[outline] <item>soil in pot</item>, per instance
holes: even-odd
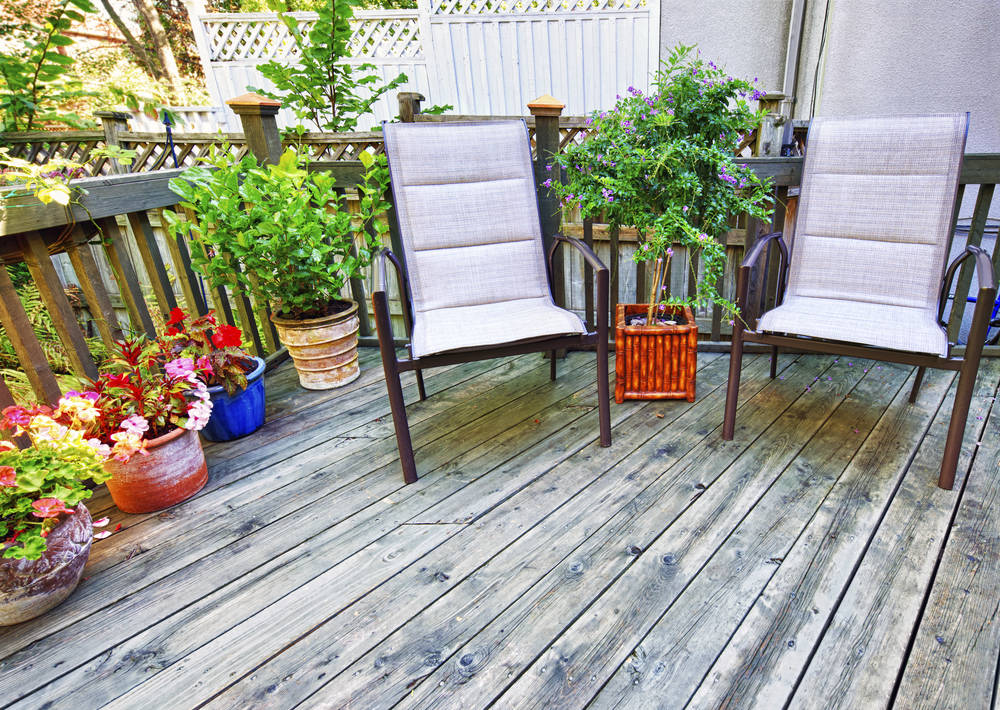
[[[147,445],[147,455],[134,455],[128,462],[124,463],[111,459],[104,466],[113,475],[106,484],[117,507],[126,513],[146,513],[164,509],[190,498],[203,488],[207,481],[207,465],[197,432],[178,428],[149,441]]]
[[[85,505],[81,503],[75,506],[73,514],[66,517],[46,538],[47,548],[40,559],[34,560],[0,558],[0,626],[9,626],[37,617],[64,601],[78,585],[90,552],[93,536],[92,518]]]
[[[287,348],[297,370],[301,386],[307,389],[330,389],[348,384],[360,375],[357,350],[359,323],[356,302],[341,302],[349,305],[341,311],[331,306],[331,313],[322,317],[297,320],[272,315],[271,319],[277,329],[280,340]]]
[[[212,413],[207,425],[199,432],[208,441],[229,441],[250,434],[264,425],[265,417],[264,361],[260,358],[252,357],[253,369],[247,372],[247,388],[230,396],[221,385],[209,387],[209,391],[213,405]]]

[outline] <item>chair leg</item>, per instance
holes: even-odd
[[[598,400],[600,429],[600,442],[602,447],[611,447],[611,439],[610,399],[609,376],[609,358],[607,333],[605,332],[599,339],[597,345]]]
[[[770,373],[770,379],[775,379],[777,375],[778,355],[778,346],[771,346]]]
[[[964,361],[961,369],[948,431],[938,484],[940,488],[949,490],[953,488],[962,442],[978,369],[978,356],[973,363],[968,358]]]
[[[550,380],[555,381],[557,377],[557,350],[553,350],[549,352],[550,362]]]
[[[387,299],[384,292],[376,292],[373,296],[373,301],[380,352],[403,474],[404,481],[407,485],[418,480],[412,444],[407,419],[398,363],[393,339]],[[418,384],[421,379],[418,372]]]
[[[723,440],[732,440],[734,436],[735,422],[742,365],[743,349],[742,329],[737,324],[734,328],[732,339],[725,411],[722,436]],[[772,369],[776,360],[772,354]]]
[[[915,380],[909,398],[909,403],[915,403],[918,395],[919,389],[922,383],[926,368],[924,367],[918,367]]]
[[[415,371],[417,383],[419,398],[422,401],[426,400],[427,398],[424,382],[422,374],[422,370],[418,370]]]

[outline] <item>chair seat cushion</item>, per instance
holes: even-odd
[[[782,305],[764,314],[759,320],[758,331],[812,337],[860,344],[889,349],[948,356],[948,344],[946,332],[938,325],[931,310],[879,303],[796,296],[788,296]]]
[[[586,329],[578,316],[556,306],[547,298],[532,298],[428,310],[415,313],[411,343],[413,355],[419,357],[450,351],[491,346],[500,346],[518,342],[585,333]]]

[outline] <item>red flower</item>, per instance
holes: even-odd
[[[221,325],[211,337],[212,343],[216,348],[233,347],[239,347],[242,343],[242,333],[240,329],[229,325]]]
[[[169,319],[166,324],[169,326],[182,323],[186,319],[186,315],[180,307],[176,307],[171,310]]]
[[[174,336],[179,335],[183,332],[179,329],[172,327],[166,328],[165,334],[168,336]]]
[[[17,427],[25,428],[30,423],[31,415],[25,408],[16,406],[8,406],[2,410],[3,417],[2,426],[5,429],[13,429]]]
[[[34,508],[33,515],[39,518],[54,518],[63,513],[71,513],[76,512],[72,509],[65,508],[64,502],[56,498],[43,498],[32,502],[31,506]]]
[[[16,481],[15,470],[10,466],[0,466],[0,486],[13,487],[17,485]]]

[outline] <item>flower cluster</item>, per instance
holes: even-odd
[[[659,281],[667,279],[667,250],[676,243],[687,247],[690,264],[699,264],[696,292],[685,299],[671,299],[671,303],[703,307],[714,301],[732,314],[736,308],[717,292],[726,261],[724,237],[735,215],[746,214],[765,219],[770,214],[770,187],[736,158],[742,139],[759,125],[761,114],[748,103],[761,97],[754,83],[731,77],[712,62],[705,62],[689,47],[677,47],[655,76],[651,92],[631,86],[617,98],[613,109],[593,113],[588,119],[588,140],[571,145],[554,159],[566,175],[563,183],[554,172],[545,185],[553,190],[565,206],[578,208],[584,215],[618,226],[633,226],[641,239],[634,260],[652,261],[661,278],[651,280],[650,304],[663,298]]]
[[[26,436],[30,444],[22,449],[10,441],[0,441],[0,549],[4,558],[38,559],[46,549],[46,538],[65,516],[74,512],[77,504],[91,496],[86,481],[104,482],[109,476],[103,465],[113,449],[89,432],[100,416],[93,393],[68,392],[54,409],[47,406],[5,408],[0,426],[18,436]]]
[[[200,372],[204,382],[209,385],[221,385],[230,396],[247,387],[247,373],[252,371],[256,361],[242,348],[243,334],[239,328],[225,324],[219,324],[213,312],[192,319],[179,308],[174,308],[167,323],[167,327],[161,343],[168,356],[177,358],[185,363],[192,362]]]

